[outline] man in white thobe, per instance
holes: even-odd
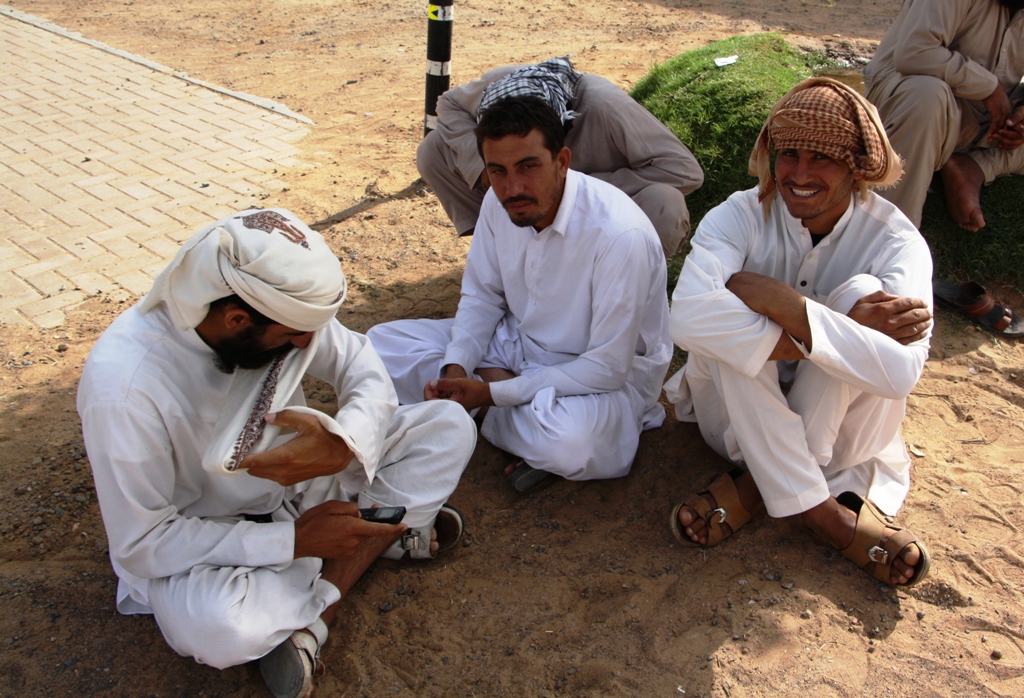
[[[690,219],[685,198],[703,184],[704,174],[692,153],[669,129],[627,93],[600,75],[577,73],[567,58],[551,58],[535,65],[507,66],[492,69],[476,80],[449,90],[438,98],[436,128],[427,134],[417,149],[417,169],[429,184],[460,235],[473,234],[490,179],[478,152],[474,131],[481,113],[503,97],[533,95],[544,98],[562,118],[566,145],[573,153],[573,169],[610,183],[623,191],[645,212],[658,234],[667,258],[677,253],[690,232]]]
[[[407,320],[376,326],[367,333],[393,378],[401,404],[444,398],[457,400],[469,410],[486,408],[480,432],[489,441],[519,458],[506,471],[517,491],[526,491],[550,473],[574,480],[621,477],[630,471],[641,431],[662,425],[665,413],[657,398],[672,353],[667,331],[666,266],[658,237],[642,211],[618,188],[569,169],[570,152],[564,145],[560,118],[544,100],[530,96],[506,98],[485,111],[476,133],[492,189],[484,200],[467,261],[459,307],[454,320]]]
[[[829,79],[813,78],[798,85],[774,107],[751,157],[751,173],[759,175],[761,187],[735,194],[701,220],[672,298],[671,331],[674,340],[690,353],[686,364],[665,386],[681,420],[698,422],[704,440],[726,459],[747,468],[720,477],[707,492],[692,496],[673,510],[671,524],[679,539],[713,545],[739,528],[763,502],[772,517],[800,516],[810,528],[888,584],[919,582],[927,570],[926,550],[911,534],[879,522],[876,507],[894,516],[908,491],[910,462],[900,431],[907,396],[916,383],[926,361],[931,320],[930,299],[931,260],[926,243],[900,210],[867,189],[866,184],[889,185],[900,175],[900,164],[871,105],[851,89]],[[770,171],[770,152],[775,151],[774,176]]]
[[[334,318],[346,290],[339,262],[324,240],[286,210],[246,211],[211,224],[189,239],[144,300],[121,315],[98,340],[84,368],[77,400],[113,566],[119,578],[117,607],[123,614],[152,613],[171,648],[219,669],[260,658],[262,672],[274,696],[302,696],[312,691],[312,673],[339,600],[378,556],[429,556],[437,546],[431,533],[473,450],[474,426],[464,411],[444,402],[400,409],[386,371],[366,338],[342,327]],[[308,374],[334,387],[338,401],[334,417],[306,408],[300,379]],[[358,507],[406,506],[403,524],[371,523],[360,518]],[[283,426],[299,430],[295,438],[278,435]]]

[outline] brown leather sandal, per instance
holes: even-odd
[[[736,531],[750,520],[751,514],[741,504],[733,473],[729,472],[719,476],[702,492],[690,495],[682,502],[674,507],[671,514],[670,525],[673,534],[680,542],[697,545],[686,533],[678,518],[679,512],[684,505],[690,507],[706,522],[708,529],[708,540],[704,547],[709,547],[717,544]],[[702,496],[709,493],[715,500],[717,507],[712,508]],[[727,524],[732,531],[725,531],[723,524]]]
[[[1015,316],[1012,310],[1000,300],[994,297],[982,286],[976,282],[968,282],[959,286],[942,279],[935,278],[933,282],[933,293],[935,301],[941,304],[961,311],[968,319],[994,334],[1008,338],[1016,338],[1024,336],[1024,318]]]
[[[852,492],[844,492],[836,498],[839,503],[857,514],[857,519],[854,539],[848,547],[840,551],[843,556],[852,561],[879,581],[891,586],[891,564],[909,544],[915,544],[920,552],[920,558],[914,569],[914,574],[907,583],[896,585],[901,588],[910,588],[924,580],[930,568],[931,557],[927,548],[912,532],[893,524],[893,518],[884,514],[871,502]],[[893,531],[883,543],[882,539],[887,529]]]

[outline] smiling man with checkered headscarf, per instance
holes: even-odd
[[[889,145],[874,108],[853,90],[831,79],[813,78],[800,83],[773,107],[752,152],[749,171],[759,177],[759,187],[735,194],[701,220],[672,298],[671,331],[675,343],[689,352],[687,363],[664,387],[681,420],[697,422],[707,443],[739,468],[718,478],[703,492],[686,497],[672,512],[671,528],[681,541],[713,546],[741,526],[763,505],[772,517],[799,516],[813,531],[886,584],[914,585],[924,578],[931,560],[923,543],[889,523],[908,493],[910,460],[900,433],[906,399],[924,368],[931,326],[931,258],[923,238],[902,213],[869,189],[892,184],[900,175],[900,161]]]

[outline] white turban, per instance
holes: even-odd
[[[158,276],[150,293],[140,302],[139,311],[147,314],[164,302],[175,325],[182,330],[192,330],[204,320],[213,301],[235,294],[269,319],[296,330],[314,332],[306,349],[294,349],[259,370],[238,369],[203,458],[203,467],[212,472],[233,473],[245,455],[268,450],[280,434],[282,428],[263,421],[267,413],[288,409],[315,416],[327,430],[345,438],[337,422],[317,410],[287,404],[302,380],[319,343],[321,332],[335,317],[346,293],[346,282],[338,260],[321,235],[284,209],[251,210],[235,214],[203,228],[186,242],[169,265]],[[372,480],[375,464],[364,463]]]
[[[296,330],[315,331],[325,327],[337,314],[346,294],[346,282],[337,258],[319,233],[312,230],[290,212],[281,209],[243,211],[205,227],[187,241],[169,265],[158,275],[150,292],[141,303],[139,312],[146,313],[165,303],[176,326],[183,330],[195,328],[206,317],[211,302],[235,294],[258,311],[276,322]]]

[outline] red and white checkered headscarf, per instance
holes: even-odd
[[[858,184],[862,194],[866,194],[868,186],[886,187],[896,183],[902,173],[902,165],[899,157],[891,147],[875,107],[851,87],[831,78],[815,77],[800,82],[774,105],[761,131],[749,161],[749,173],[760,178],[759,197],[767,216],[775,196],[776,182],[770,168],[770,153],[781,149],[796,148],[818,152],[845,163],[860,177]]]

